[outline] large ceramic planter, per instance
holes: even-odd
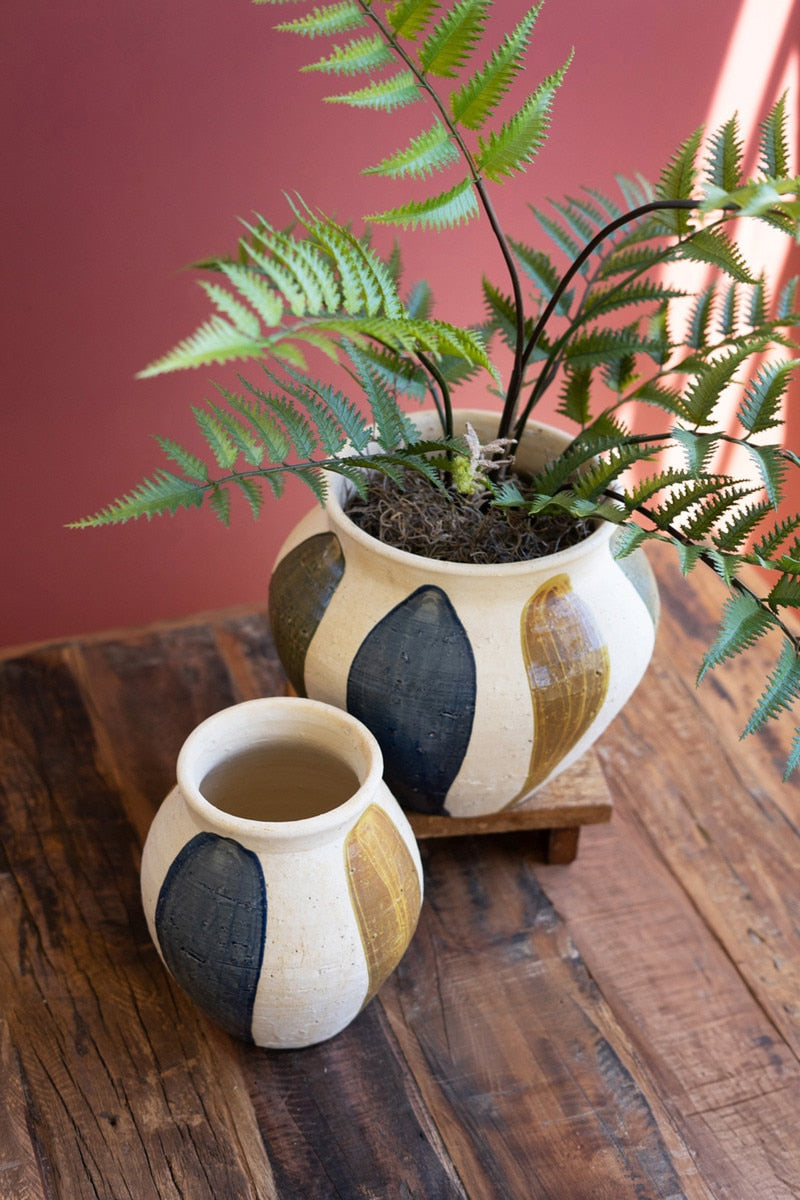
[[[387,547],[355,526],[341,509],[346,487],[334,478],[329,503],[305,517],[279,551],[270,586],[270,615],[278,652],[295,691],[349,710],[374,731],[383,751],[387,783],[406,809],[463,817],[497,812],[520,804],[586,751],[628,700],[645,672],[654,644],[659,602],[652,574],[642,553],[617,561],[612,554],[613,526],[603,525],[579,545],[538,560],[493,566],[437,562]],[[523,470],[554,456],[567,440],[562,432],[532,424],[519,450]],[[463,410],[458,419],[471,422],[484,441],[494,436],[497,415]]]
[[[268,1048],[299,1048],[335,1035],[357,1015],[398,963],[414,933],[422,900],[422,872],[417,846],[405,815],[382,780],[381,752],[372,734],[348,714],[310,700],[281,697],[240,703],[209,718],[190,734],[178,758],[178,783],[160,807],[148,833],[141,865],[142,900],[150,932],[167,969],[196,1004],[231,1034]],[[319,751],[355,777],[355,792],[331,808],[314,799],[313,814],[299,819],[261,820],[229,811],[209,802],[201,788],[213,768],[243,751],[268,743],[291,748],[301,766]],[[269,812],[281,801],[278,778],[291,778],[289,766],[264,781]],[[309,783],[325,797],[329,770],[317,781],[308,770]]]

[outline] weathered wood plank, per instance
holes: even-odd
[[[281,1200],[395,1200],[466,1200],[474,1194],[462,1185],[441,1142],[438,1130],[400,1053],[378,1001],[373,1001],[351,1026],[325,1044],[305,1050],[267,1056],[247,1051],[245,1061],[254,1106],[266,1143],[272,1147],[273,1168]]]
[[[649,1084],[647,1074],[576,953],[567,932],[540,888],[517,837],[491,836],[475,839],[424,844],[427,898],[418,933],[398,971],[379,996],[428,1106],[436,1113],[442,1137],[461,1177],[470,1180],[470,1200],[531,1196],[539,1200],[601,1200],[707,1198],[712,1195],[695,1172],[689,1152]]]
[[[722,690],[693,689],[702,636],[716,623],[701,579],[690,588],[672,573],[660,570],[665,613],[657,655],[645,683],[602,740],[599,753],[616,796],[615,820],[610,828],[586,831],[578,869],[565,873],[539,868],[542,884],[564,919],[595,978],[660,1084],[667,1103],[694,1148],[700,1168],[715,1181],[715,1195],[730,1200],[752,1195],[760,1200],[793,1200],[800,1192],[800,1148],[795,1140],[800,1100],[800,928],[797,880],[800,875],[800,838],[790,816],[796,784],[783,791],[774,759],[775,741],[786,735],[777,731],[767,743],[736,741],[744,687],[735,672],[724,671]]]
[[[44,1200],[53,1195],[52,1189],[46,1187],[38,1166],[36,1148],[28,1130],[28,1122],[26,1088],[19,1061],[7,1022],[0,1019],[0,1126],[0,1200]],[[0,905],[5,901],[5,888],[0,882]]]
[[[4,767],[0,781],[0,835],[6,859],[0,906],[0,992],[11,1054],[24,1084],[27,1121],[47,1195],[66,1200],[151,1200],[232,1196],[268,1200],[276,1195],[269,1167],[242,1081],[225,1039],[200,1020],[192,1006],[169,985],[146,930],[138,890],[138,844],[117,795],[110,789],[85,706],[64,654],[54,651],[2,664],[0,691],[0,750]]]

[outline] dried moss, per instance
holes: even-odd
[[[403,489],[384,476],[376,474],[370,478],[366,500],[354,495],[344,507],[348,517],[361,529],[389,546],[435,560],[479,564],[499,564],[539,558],[576,544],[592,532],[593,526],[566,513],[553,515],[529,514],[519,509],[503,509],[488,505],[486,493],[469,497],[450,492],[442,493],[421,475],[409,473]]]

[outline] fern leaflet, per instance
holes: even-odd
[[[527,12],[515,29],[505,37],[504,41],[481,70],[473,75],[461,88],[451,94],[450,101],[451,112],[455,121],[472,130],[480,129],[497,106],[524,65],[523,59],[541,4]]]
[[[789,709],[798,698],[800,691],[800,658],[791,643],[785,642],[774,671],[768,680],[766,689],[760,698],[741,736],[747,736],[763,725],[765,721],[777,717],[781,711]]]
[[[525,103],[501,128],[499,132],[492,132],[487,142],[479,136],[480,152],[477,161],[477,170],[492,181],[498,181],[503,177],[524,169],[524,165],[532,162],[546,138],[550,123],[550,115],[555,94],[561,83],[571,60],[568,60],[562,68],[542,82],[528,98]]]
[[[327,4],[315,8],[313,12],[297,19],[279,24],[275,28],[282,32],[289,32],[312,38],[322,36],[339,35],[365,25],[365,17],[358,4],[351,0],[340,0],[340,2]],[[255,0],[260,3],[267,2],[273,3],[277,0]]]
[[[420,50],[420,62],[424,73],[444,78],[454,78],[471,56],[483,33],[487,19],[489,5],[487,0],[459,0],[428,35]]]
[[[364,87],[350,92],[325,97],[327,102],[346,104],[352,107],[388,112],[411,105],[421,98],[417,83],[411,71],[400,71],[389,79],[383,80],[374,80]]]
[[[386,176],[393,178],[413,177],[418,178],[431,174],[435,171],[442,170],[459,161],[459,152],[454,144],[446,127],[437,119],[431,128],[410,141],[407,146],[375,166],[365,169],[364,173]]]
[[[737,592],[728,597],[724,604],[721,623],[716,638],[703,658],[697,679],[698,684],[708,671],[749,648],[776,624],[773,615],[750,594]]]
[[[438,229],[451,228],[470,220],[479,215],[479,208],[472,180],[468,178],[449,190],[437,195],[421,201],[412,201],[402,206],[372,215],[366,219],[376,223],[394,224],[406,228]]]

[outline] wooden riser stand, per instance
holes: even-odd
[[[512,810],[481,816],[464,818],[428,815],[410,812],[406,814],[417,838],[421,839],[541,830],[546,832],[545,861],[551,864],[569,864],[576,858],[581,826],[609,822],[613,808],[612,800],[595,752],[591,749],[576,763],[540,790],[528,801]]]
[[[611,796],[594,750],[589,750],[580,760],[538,791],[530,799],[512,810],[474,817],[454,817],[423,814],[406,810],[406,815],[418,840],[434,838],[471,836],[519,831],[543,831],[546,835],[545,860],[548,864],[567,865],[575,860],[578,850],[580,829],[584,825],[610,822],[613,809]],[[298,695],[288,681],[284,689],[287,695]]]

